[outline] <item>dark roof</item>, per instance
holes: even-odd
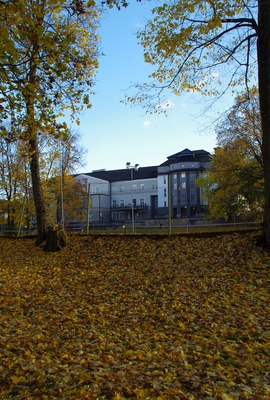
[[[211,154],[204,150],[197,150],[191,151],[187,148],[166,158],[167,160],[159,166],[167,166],[175,163],[188,162],[199,162],[201,163],[210,162],[211,158]],[[131,171],[126,168],[125,169],[113,170],[108,170],[108,171],[104,169],[93,171],[89,173],[85,173],[75,174],[75,177],[82,174],[104,180],[111,182],[120,181],[126,181],[131,180]],[[133,169],[133,179],[136,180],[145,179],[156,178],[158,174],[158,166],[151,166],[147,167],[141,167],[137,170]]]
[[[83,175],[85,175],[105,180],[110,182],[121,181],[126,181],[131,180],[131,170],[127,169],[122,169],[118,170],[113,170],[105,171],[107,170],[94,171],[90,173],[86,173]],[[133,169],[133,179],[135,180],[140,179],[138,180],[143,179],[156,178],[157,176],[157,166],[152,166],[148,167],[141,167],[137,170]]]
[[[192,151],[187,148],[180,152],[179,152],[167,157],[167,161],[166,161],[159,166],[166,166],[177,163],[194,162],[201,162],[199,163],[209,162],[211,157],[210,153],[204,150],[198,150]]]

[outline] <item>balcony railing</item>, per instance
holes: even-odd
[[[122,210],[120,211],[127,210],[132,210],[132,205],[130,204],[126,205],[114,205],[113,204],[112,209],[117,211],[118,210]],[[145,203],[143,204],[137,204],[133,206],[133,209],[136,210],[144,210],[148,208],[149,206]]]

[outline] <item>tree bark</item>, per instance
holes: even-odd
[[[49,231],[48,229],[45,247],[45,251],[52,252],[60,251],[63,247],[65,247],[67,242],[67,238],[65,233],[64,230],[58,230],[50,229]]]
[[[264,167],[265,193],[264,225],[264,238],[269,248],[270,246],[270,0],[258,0],[258,42],[257,46],[258,58],[258,70],[259,92],[260,105],[262,125],[262,132],[263,136],[262,141],[262,152]]]
[[[37,245],[41,244],[46,238],[46,219],[45,204],[40,173],[39,162],[39,158],[38,143],[37,134],[35,134],[35,137],[29,141],[30,151],[31,156],[30,157],[30,166],[32,182],[34,202],[35,204],[36,216],[37,228],[38,232]]]

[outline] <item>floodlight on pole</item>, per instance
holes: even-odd
[[[139,164],[135,164],[133,167],[130,162],[127,162],[125,167],[131,171],[131,203],[132,221],[132,232],[134,235],[135,231],[135,227],[134,210],[133,193],[133,179],[134,175],[133,172],[134,170],[138,170],[140,166]]]

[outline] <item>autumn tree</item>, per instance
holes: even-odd
[[[142,104],[148,109],[157,110],[161,102],[161,98],[167,89],[180,96],[182,91],[199,92],[207,96],[211,95],[220,96],[229,88],[244,84],[248,94],[250,81],[258,76],[260,106],[262,130],[262,152],[265,184],[264,233],[266,241],[270,246],[270,73],[270,0],[249,0],[245,2],[241,0],[229,1],[196,0],[192,2],[184,0],[167,1],[153,10],[153,18],[138,35],[139,40],[144,49],[144,57],[146,62],[157,67],[152,74],[153,81],[137,86],[137,94],[133,97],[128,97],[129,102]]]
[[[261,219],[263,209],[264,187],[263,169],[262,148],[262,138],[260,110],[257,87],[253,87],[250,91],[250,96],[248,99],[245,93],[241,94],[236,97],[234,105],[216,127],[217,139],[218,146],[212,158],[211,166],[205,175],[201,176],[198,182],[209,202],[210,216],[214,218],[226,218],[229,222],[240,216],[255,219]]]
[[[90,95],[92,91],[93,81],[98,64],[98,50],[97,23],[99,16],[94,2],[90,2],[66,0],[19,0],[15,1],[8,0],[0,3],[0,84],[1,120],[10,119],[12,122],[12,128],[15,135],[18,124],[22,127],[20,139],[28,144],[28,150],[38,230],[38,244],[44,240],[46,233],[46,216],[45,203],[40,170],[39,155],[39,132],[45,132],[49,135],[56,135],[57,117],[64,116],[66,109],[74,120],[83,107],[90,107]],[[60,128],[61,134],[65,132],[66,127],[63,123]]]
[[[72,175],[78,167],[83,167],[85,164],[85,156],[87,152],[86,148],[80,144],[81,137],[80,132],[70,128],[67,135],[63,137],[59,136],[50,137],[43,135],[41,154],[42,154],[41,162],[43,175],[45,196],[48,207],[47,206],[48,224],[52,226],[55,222],[62,223],[62,205],[64,209],[65,220],[73,220],[81,217],[81,210],[86,194],[82,186],[76,182]]]
[[[8,229],[15,229],[19,219],[22,206],[23,200],[27,195],[29,191],[29,169],[27,165],[27,150],[24,145],[24,143],[17,138],[17,136],[12,133],[9,125],[2,125],[0,128],[0,197],[2,200],[1,205],[1,213],[5,213],[6,219],[2,222],[6,224]]]

